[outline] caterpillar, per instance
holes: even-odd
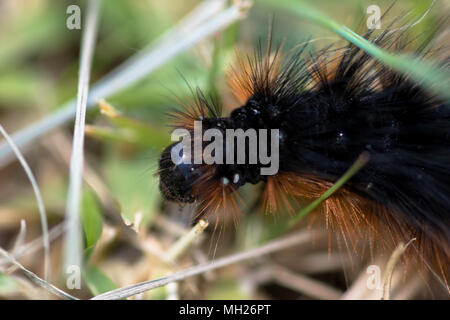
[[[262,175],[260,170],[268,165],[260,160],[249,164],[250,139],[246,139],[244,151],[236,149],[236,145],[224,146],[219,157],[225,158],[231,151],[235,161],[240,151],[246,163],[207,163],[173,162],[172,154],[174,150],[181,155],[201,153],[207,148],[206,140],[194,141],[187,146],[178,141],[170,145],[162,152],[159,162],[160,191],[166,200],[182,203],[196,203],[197,209],[196,220],[222,210],[235,216],[240,211],[238,189],[246,184],[265,184],[261,196],[264,209],[270,213],[282,211],[297,212],[300,200],[317,198],[337,181],[362,153],[370,160],[344,186],[322,203],[321,217],[329,228],[343,234],[348,249],[355,248],[358,240],[368,237],[388,246],[415,238],[411,255],[429,265],[448,283],[450,258],[450,104],[406,75],[397,73],[353,44],[338,48],[331,47],[306,55],[307,43],[290,55],[282,54],[281,44],[273,48],[270,36],[266,48],[260,42],[253,55],[243,56],[237,53],[237,65],[232,68],[228,76],[230,87],[240,105],[227,116],[222,116],[219,106],[200,91],[195,92],[193,101],[184,103],[184,109],[170,112],[174,128],[183,128],[194,135],[195,123],[201,123],[201,133],[214,128],[225,135],[228,129],[256,130],[258,141],[262,140],[259,129],[278,130],[279,169],[275,175]],[[363,36],[375,45],[387,50],[404,51],[412,44],[406,40],[406,31],[393,32],[388,29],[375,36],[371,30]],[[425,58],[433,54],[429,39],[415,48],[415,55]],[[448,69],[448,56],[439,61],[441,68]]]

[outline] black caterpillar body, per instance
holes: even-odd
[[[301,58],[302,51],[281,64],[278,50],[273,54],[263,54],[260,46],[254,57],[241,62],[237,84],[248,98],[244,105],[232,111],[229,117],[221,118],[218,114],[208,115],[215,108],[199,93],[196,102],[202,112],[178,113],[180,118],[202,121],[203,128],[280,129],[280,163],[278,175],[307,176],[327,184],[335,183],[363,152],[369,153],[370,161],[344,185],[350,193],[372,204],[372,214],[391,232],[392,238],[407,241],[414,237],[419,238],[416,247],[419,256],[435,261],[439,272],[447,277],[450,252],[450,104],[407,77],[396,73],[355,46],[351,44],[345,48],[322,51],[309,58]],[[164,150],[160,160],[161,190],[167,199],[182,202],[198,202],[202,209],[199,216],[210,213],[208,206],[215,210],[212,199],[203,193],[211,193],[211,181],[228,181],[227,194],[232,193],[245,183],[267,182],[268,176],[260,176],[259,169],[264,165],[174,165],[170,160],[170,150],[175,144]],[[371,42],[388,49],[394,42],[401,49],[398,38],[393,38],[387,30]],[[448,70],[448,59],[440,62],[442,68]],[[427,53],[423,45],[417,54],[425,56]],[[222,190],[218,183],[213,190]],[[351,198],[347,202],[354,204]]]

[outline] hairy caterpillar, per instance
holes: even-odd
[[[203,131],[213,128],[223,132],[229,129],[279,129],[279,169],[276,175],[261,175],[260,170],[267,165],[260,162],[240,164],[173,163],[171,156],[174,147],[180,149],[180,142],[176,142],[165,149],[159,161],[160,189],[166,199],[182,203],[197,203],[198,209],[197,218],[222,210],[235,215],[239,209],[236,189],[247,183],[265,183],[262,199],[266,210],[271,213],[284,210],[295,213],[299,209],[299,199],[315,199],[332,186],[363,152],[369,156],[369,162],[337,192],[323,203],[323,218],[327,226],[344,235],[346,248],[353,249],[360,238],[377,238],[387,246],[415,238],[413,256],[431,266],[448,282],[450,257],[450,104],[406,76],[396,73],[353,44],[340,48],[328,48],[304,58],[305,45],[290,57],[282,56],[280,46],[272,51],[270,37],[265,51],[259,44],[253,56],[246,57],[238,56],[238,64],[230,76],[231,89],[242,104],[226,117],[222,117],[219,108],[197,91],[193,106],[186,105],[185,110],[172,112],[175,128],[184,128],[193,134],[195,121],[201,122]],[[376,45],[387,49],[406,50],[408,44],[403,31],[397,33],[386,30],[375,37],[370,31],[364,36]],[[416,50],[417,55],[424,57],[433,53],[427,46],[429,39]],[[203,152],[207,143],[200,141],[201,148],[195,152],[194,141],[188,153]],[[440,61],[442,68],[448,69],[448,56]],[[224,147],[223,155],[236,150]]]

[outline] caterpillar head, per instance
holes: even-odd
[[[195,197],[193,192],[193,188],[200,175],[198,166],[186,161],[182,161],[185,159],[183,150],[179,141],[168,146],[161,155],[159,162],[160,188],[162,194],[166,200],[182,203],[191,203],[195,201]],[[172,155],[175,151],[178,154],[181,161],[175,163],[172,159]]]

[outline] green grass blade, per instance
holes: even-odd
[[[424,60],[411,54],[392,54],[380,48],[362,37],[347,27],[335,21],[322,12],[316,9],[304,1],[284,0],[286,1],[260,0],[265,4],[287,10],[294,13],[339,35],[343,38],[357,46],[372,56],[399,73],[406,74],[418,83],[429,89],[448,101],[450,101],[450,73],[446,70],[441,69],[435,64],[429,61]]]
[[[362,153],[355,162],[336,183],[326,191],[322,195],[300,211],[298,214],[289,221],[288,227],[292,227],[300,220],[304,217],[311,212],[338,190],[352,177],[363,167],[366,165],[369,160],[369,155],[366,153]]]
[[[87,268],[84,279],[90,292],[95,296],[112,290],[117,289],[117,285],[105,274],[101,270],[96,267],[91,265]]]
[[[101,235],[102,231],[102,216],[100,210],[99,204],[95,196],[92,192],[86,190],[83,192],[82,207],[82,211],[81,218],[85,236],[86,243],[84,248],[89,249],[94,247]]]

